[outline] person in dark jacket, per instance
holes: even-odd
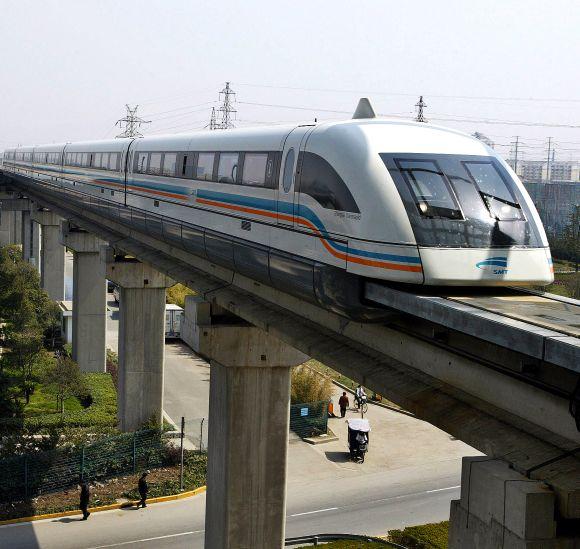
[[[83,514],[83,520],[87,520],[91,513],[88,511],[88,507],[90,499],[90,493],[89,486],[87,482],[83,480],[80,486],[80,502],[79,506]]]
[[[349,400],[345,391],[342,395],[339,399],[339,405],[341,414],[341,418],[345,418],[346,411],[349,405]]]
[[[147,505],[146,502],[148,491],[148,484],[146,478],[150,471],[145,471],[141,476],[138,482],[138,490],[141,498],[137,505],[137,509],[141,505],[144,509]]]

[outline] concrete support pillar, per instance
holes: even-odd
[[[508,463],[500,460],[483,457],[463,458],[461,496],[461,500],[452,502],[450,523],[449,544],[450,549],[494,549],[500,547],[506,549],[526,549],[540,546],[544,549],[567,547],[577,547],[580,542],[580,532],[576,531],[576,538],[571,529],[562,536],[557,534],[556,494],[544,483],[524,476],[509,467]]]
[[[111,248],[102,247],[101,256],[106,264],[106,277],[120,286],[118,397],[118,408],[119,428],[123,431],[132,431],[137,429],[152,418],[160,427],[162,423],[163,399],[165,312],[165,298],[166,288],[174,284],[170,278],[156,271],[151,267],[135,260],[118,259]]]
[[[0,208],[0,246],[6,246],[12,244],[13,233],[14,227],[14,213],[16,212]]]
[[[22,211],[17,210],[13,212],[13,226],[12,230],[11,243],[17,245],[22,243]]]
[[[214,549],[276,549],[284,546],[287,451],[289,425],[290,367],[307,360],[304,355],[255,327],[243,326],[214,326],[207,329],[211,330],[211,358],[209,432],[205,546]]]
[[[31,248],[29,261],[40,272],[41,261],[40,259],[41,255],[40,251],[41,247],[41,228],[40,224],[36,222],[31,219]]]
[[[63,221],[61,225],[61,244],[73,250],[73,299],[72,322],[72,357],[79,365],[82,372],[104,372],[106,367],[106,290],[105,265],[100,258],[100,249],[105,243],[91,234],[71,226],[69,222]]]
[[[23,210],[22,213],[21,242],[22,242],[22,256],[24,261],[30,261],[32,249],[32,223],[30,214],[30,210]]]
[[[60,301],[64,299],[64,281],[65,259],[65,249],[60,242],[60,224],[61,218],[52,212],[48,211],[33,211],[32,216],[34,221],[42,225],[41,258],[41,284],[51,298],[56,301]]]

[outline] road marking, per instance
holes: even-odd
[[[162,536],[129,541],[116,543],[108,545],[102,545],[89,548],[87,549],[103,549],[116,547],[138,543],[153,541],[183,536],[196,534],[204,532],[206,530],[201,530],[197,531],[193,531],[174,534]]]
[[[423,493],[432,493],[456,489],[461,488],[461,485],[457,485],[457,486],[450,487],[437,489],[429,490],[428,490]]]
[[[332,507],[334,508],[329,508],[323,509],[307,512],[299,513],[290,515],[290,517],[293,517],[306,515],[319,513],[336,510],[339,508],[337,507]]]

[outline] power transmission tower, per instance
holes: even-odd
[[[206,127],[210,130],[215,130],[220,129],[219,125],[217,122],[215,107],[212,107],[212,110],[209,124]]]
[[[551,178],[550,172],[551,152],[551,143],[552,137],[548,137],[548,144],[547,161],[546,174],[546,178],[547,182],[549,182]]]
[[[518,154],[519,150],[519,136],[515,136],[515,141],[512,142],[513,147],[512,152],[513,150],[513,163],[512,167],[514,171],[517,175]]]
[[[222,103],[218,109],[221,119],[219,125],[219,129],[229,129],[234,127],[233,120],[237,111],[233,108],[233,104],[235,101],[235,92],[230,87],[230,83],[226,82],[225,88],[219,93],[219,97]]]
[[[125,125],[125,130],[120,134],[116,136],[117,138],[136,137],[140,137],[144,136],[137,129],[143,124],[152,122],[144,120],[136,115],[138,104],[133,109],[126,103],[126,114],[124,118],[118,120],[115,125],[117,125],[121,128]]]
[[[428,106],[427,105],[423,100],[423,96],[421,95],[418,102],[414,105],[417,107],[417,115],[415,119],[415,121],[424,123],[428,122],[426,118],[425,120],[423,109]]]

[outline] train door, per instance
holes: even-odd
[[[129,172],[133,165],[133,159],[134,149],[130,148],[135,139],[130,140],[132,141],[127,141],[124,147],[121,155],[120,170],[121,179],[124,186],[124,205],[127,206],[127,187]]]
[[[291,131],[286,138],[284,143],[277,197],[277,210],[278,216],[277,221],[279,225],[294,226],[294,219],[298,204],[295,187],[296,181],[297,166],[300,152],[305,146],[308,137],[314,128],[314,125],[303,125],[296,128]]]

